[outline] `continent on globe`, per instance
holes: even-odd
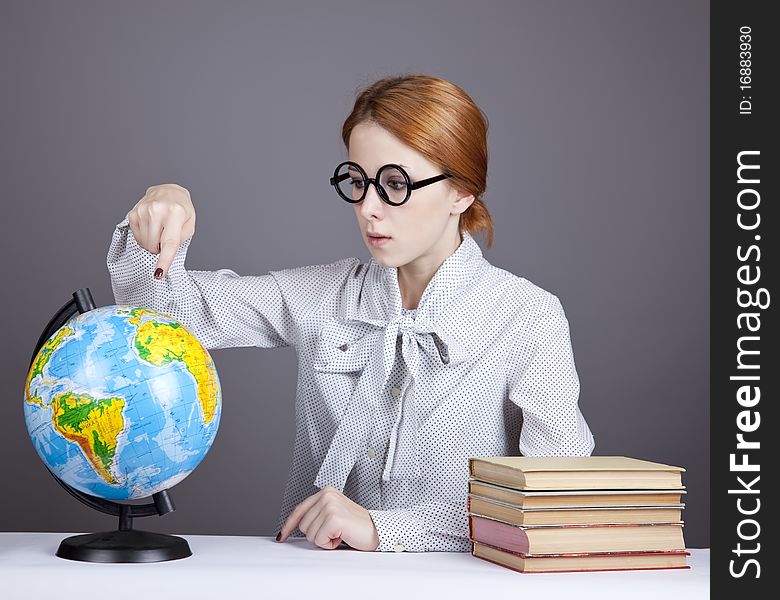
[[[210,357],[201,344],[185,329],[178,323],[163,323],[152,319],[137,326],[136,346],[141,358],[159,367],[175,360],[183,362],[197,381],[198,396],[206,423],[211,423],[215,413],[217,396],[214,392],[215,380],[215,371]],[[140,317],[151,312],[145,309],[136,308],[130,312],[134,316],[127,321],[136,324],[140,323]]]
[[[30,384],[35,377],[42,374],[51,356],[63,342],[74,333],[72,328],[64,325],[48,340],[44,344],[39,351],[34,360],[26,381],[27,401],[34,403],[41,404],[41,398],[31,391]]]
[[[120,398],[95,399],[87,394],[76,394],[67,392],[55,396],[52,402],[52,410],[55,429],[67,439],[77,443],[97,472],[110,484],[118,483],[111,472],[117,447],[117,437],[124,428],[124,422],[122,411],[126,402]]]

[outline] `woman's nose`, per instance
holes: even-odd
[[[385,204],[379,195],[375,185],[369,183],[365,198],[361,202],[360,212],[366,218],[376,215],[381,217],[385,208]]]

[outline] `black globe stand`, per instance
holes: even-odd
[[[177,536],[132,529],[132,510],[141,506],[117,504],[120,509],[118,530],[71,536],[61,541],[55,556],[66,559],[90,562],[115,563],[142,563],[166,561],[189,557],[192,553],[186,540]],[[162,496],[166,501],[169,500],[166,490],[155,494],[155,504],[158,496]]]
[[[139,563],[158,562],[185,558],[192,555],[187,540],[178,536],[133,529],[133,518],[156,515],[160,516],[176,510],[167,489],[154,494],[152,503],[140,505],[129,505],[107,500],[81,492],[64,482],[49,469],[52,476],[64,489],[79,501],[96,510],[119,518],[118,530],[71,536],[62,540],[55,555],[61,558],[89,562],[112,563]],[[46,326],[37,343],[30,362],[30,367],[44,343],[77,312],[84,313],[96,307],[89,288],[82,288],[73,293],[73,299],[64,304]]]

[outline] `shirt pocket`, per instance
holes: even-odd
[[[351,399],[355,388],[370,358],[377,337],[371,333],[375,328],[368,329],[365,324],[331,319],[322,328],[316,341],[312,361],[314,386],[317,393],[308,395],[309,399],[317,405],[313,407],[321,420],[324,416],[331,427],[336,427]],[[322,415],[322,406],[327,410]],[[318,426],[326,425],[320,422]]]
[[[371,335],[372,331],[379,331],[374,328],[368,329],[365,324],[358,322],[342,321],[335,319],[330,319],[323,327],[316,341],[312,364],[315,371],[323,373],[360,373],[368,362],[377,339],[377,335]]]

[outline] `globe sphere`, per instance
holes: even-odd
[[[108,500],[129,500],[147,497],[173,486],[189,475],[205,457],[217,434],[221,413],[221,388],[214,362],[206,349],[186,327],[172,317],[150,309],[113,304],[73,316],[43,344],[34,359],[26,379],[24,398],[24,416],[30,438],[40,458],[57,477],[79,491]]]

